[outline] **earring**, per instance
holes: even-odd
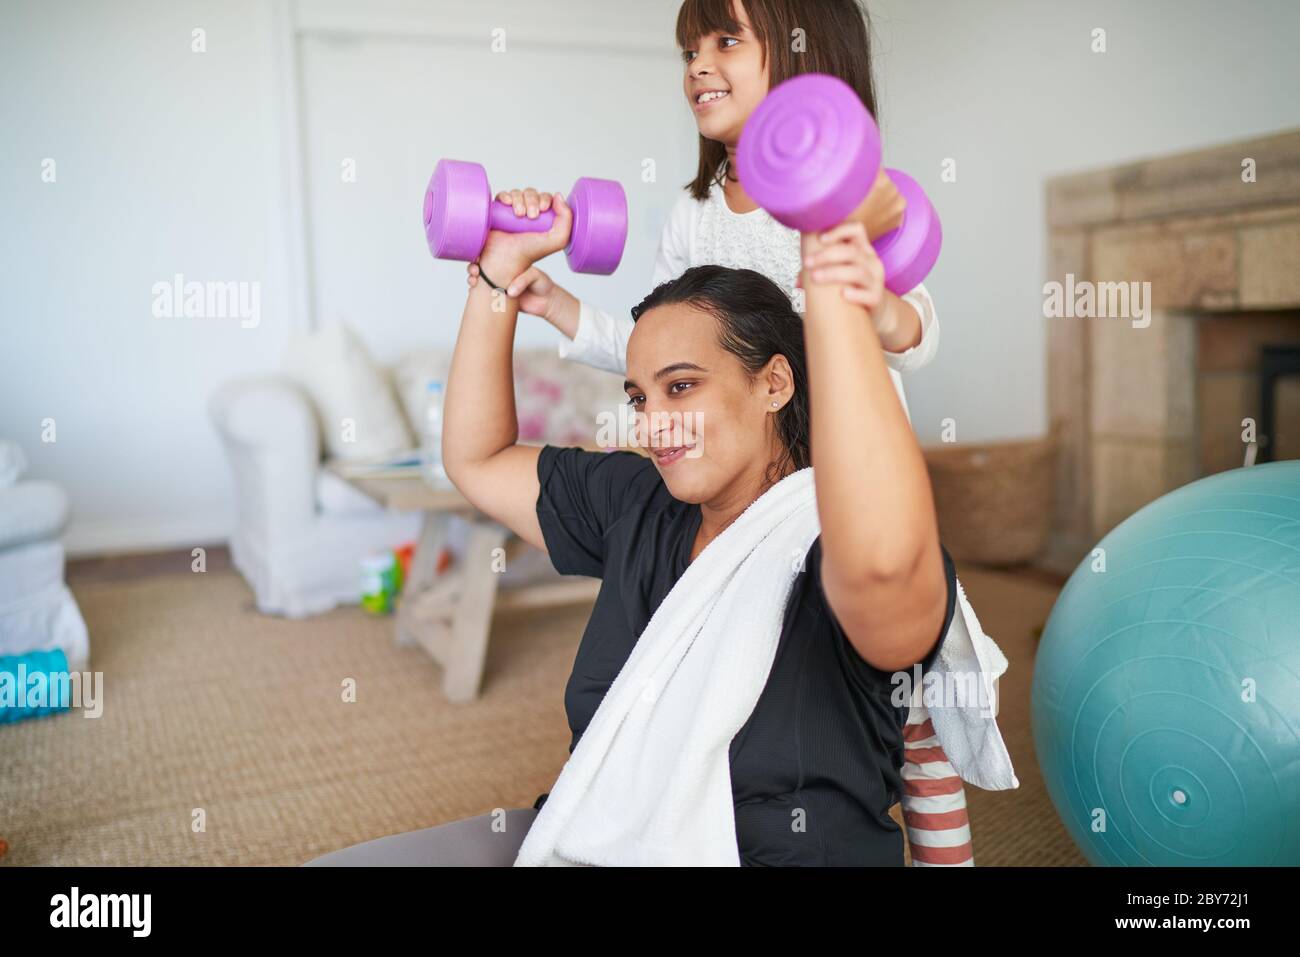
[[[776,401],[775,402],[774,400],[772,404],[773,408],[777,408],[780,404]]]

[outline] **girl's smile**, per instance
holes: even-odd
[[[693,106],[696,113],[702,112],[723,99],[729,96],[729,91],[725,90],[711,89],[705,89],[697,92]]]

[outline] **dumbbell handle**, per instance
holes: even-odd
[[[489,229],[514,233],[537,232],[549,232],[554,222],[555,214],[553,209],[542,211],[534,220],[525,216],[519,216],[514,213],[512,204],[493,199],[490,206],[489,217]]]

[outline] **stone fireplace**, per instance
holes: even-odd
[[[1046,191],[1049,249],[1047,282],[1072,294],[1063,313],[1055,300],[1045,307],[1049,347],[1049,420],[1059,443],[1055,467],[1055,506],[1046,566],[1068,573],[1109,530],[1150,501],[1199,477],[1257,462],[1300,457],[1300,137],[1298,131],[1049,180]],[[1266,432],[1260,419],[1271,412]]]

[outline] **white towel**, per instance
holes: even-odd
[[[931,681],[942,679],[946,689],[960,689],[956,695],[946,694],[936,701],[924,696],[936,735],[951,764],[964,781],[986,790],[1014,789],[1020,786],[996,721],[997,703],[995,681],[1007,670],[1008,662],[998,646],[984,633],[958,579],[957,584],[957,607],[929,674],[935,676]],[[976,681],[984,689],[973,697],[967,691]],[[922,687],[912,689],[914,694],[924,695],[926,679],[922,677]]]
[[[791,473],[759,497],[694,559],[656,610],[573,751],[523,841],[514,866],[739,866],[729,756],[730,742],[749,718],[765,685],[775,656],[792,584],[820,530],[811,466]],[[1001,743],[994,720],[980,717],[977,732],[965,727],[964,709],[945,709],[945,727],[960,745],[958,752],[973,770],[1006,754],[991,745],[991,736]],[[950,659],[960,665],[979,660],[975,627]],[[986,658],[990,667],[1007,666],[1000,652]]]

